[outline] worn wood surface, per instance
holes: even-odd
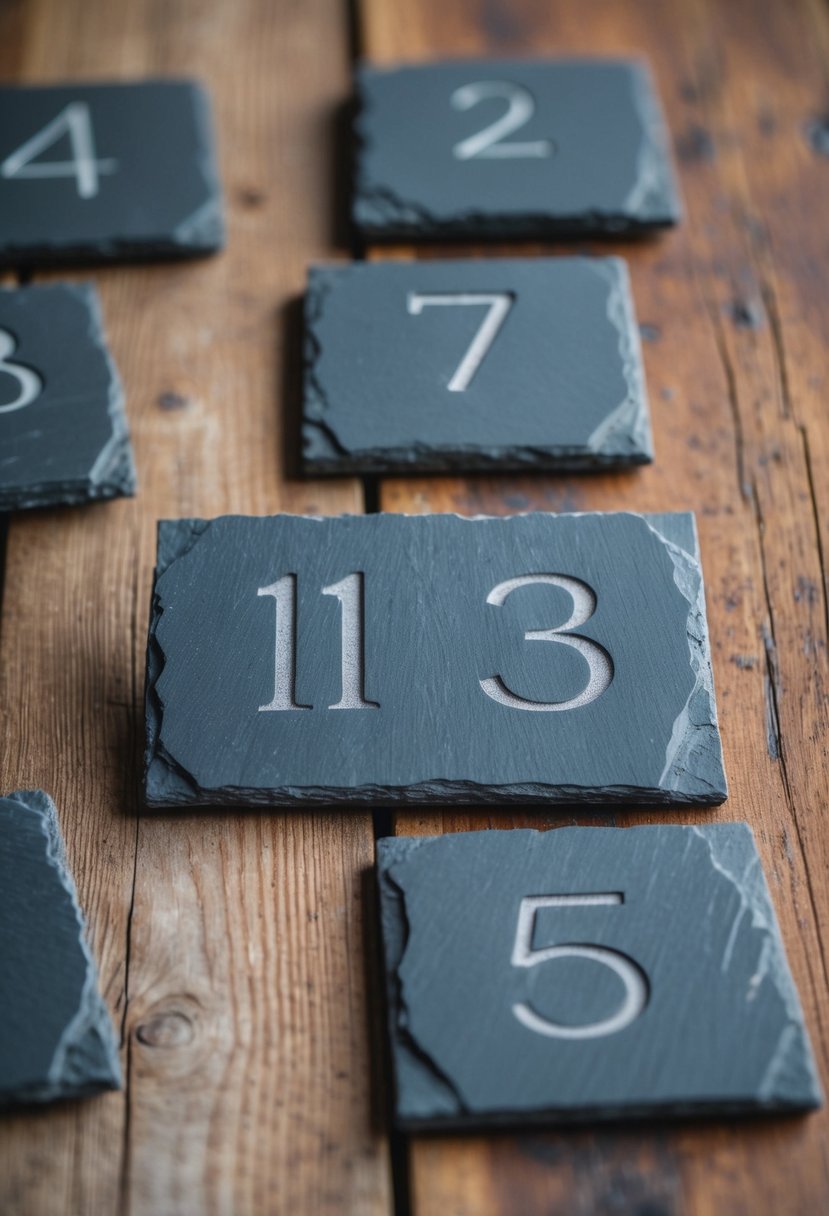
[[[347,15],[340,0],[237,0],[233,3],[76,0],[0,4],[0,66],[5,78],[31,81],[191,73],[205,80],[213,93],[229,219],[228,251],[205,262],[88,271],[99,286],[109,338],[124,380],[140,478],[138,498],[90,508],[22,515],[10,522],[0,661],[0,789],[40,785],[54,794],[108,1002],[123,1032],[125,1092],[60,1109],[4,1118],[0,1127],[0,1210],[7,1216],[292,1213],[389,1212],[387,1147],[371,1119],[362,875],[373,859],[373,827],[370,815],[139,814],[143,668],[156,518],[234,513],[361,511],[363,494],[357,482],[299,483],[283,476],[284,405],[296,391],[296,334],[288,327],[289,303],[302,291],[307,261],[332,256],[332,115],[349,88]]]
[[[829,833],[825,799],[829,706],[826,551],[829,543],[829,427],[827,420],[829,301],[825,273],[828,247],[829,137],[824,124],[829,68],[829,8],[815,0],[728,0],[503,0],[413,0],[403,8],[389,0],[361,0],[360,36],[365,57],[388,63],[467,53],[644,53],[655,69],[676,148],[688,213],[682,228],[651,242],[601,247],[629,258],[640,322],[648,326],[644,353],[653,411],[657,462],[643,472],[566,478],[395,480],[382,484],[379,504],[386,510],[508,513],[523,510],[695,510],[699,522],[731,798],[707,819],[747,819],[755,829],[825,1084],[829,1059],[826,956],[829,930]],[[414,1216],[533,1216],[538,1213],[718,1216],[816,1213],[829,1207],[828,1117],[825,1112],[809,1118],[560,1134],[413,1139],[409,1149]],[[455,814],[400,814],[397,831],[418,834],[491,826],[556,825],[566,816]],[[633,811],[613,817],[621,825],[657,818]]]

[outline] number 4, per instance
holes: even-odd
[[[513,293],[502,292],[498,293],[482,293],[432,294],[410,293],[408,297],[408,311],[410,315],[420,315],[425,306],[487,306],[488,310],[473,340],[449,382],[448,390],[452,392],[462,392],[466,390],[500,330],[514,301]]]
[[[112,159],[96,160],[93,131],[88,104],[84,102],[75,102],[66,106],[59,115],[3,160],[0,166],[0,175],[4,178],[47,178],[74,177],[80,198],[89,199],[95,197],[99,190],[99,174],[116,172],[117,162]],[[65,134],[69,136],[73,160],[33,163],[35,158],[58,141]]]

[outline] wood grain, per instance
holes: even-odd
[[[396,479],[380,486],[383,510],[507,513],[525,510],[696,510],[700,529],[718,694],[732,797],[725,806],[697,818],[750,821],[758,840],[825,1084],[829,1059],[826,950],[829,927],[829,829],[824,812],[829,705],[827,586],[829,435],[825,405],[829,303],[823,271],[829,238],[823,216],[829,173],[824,126],[829,49],[829,10],[812,0],[758,6],[750,0],[675,0],[518,0],[508,3],[414,0],[403,12],[389,0],[361,0],[362,53],[389,63],[463,53],[644,53],[654,66],[673,134],[688,214],[682,228],[655,241],[600,246],[629,259],[640,322],[648,326],[644,353],[653,412],[657,462],[636,473],[560,478]],[[413,1139],[410,1148],[411,1192],[415,1216],[505,1216],[509,1213],[790,1214],[822,1211],[829,1205],[827,1114],[809,1118],[540,1135]],[[446,813],[399,815],[397,831],[418,834],[494,826],[550,826],[570,820],[557,815]],[[656,818],[636,810],[613,816],[620,826]]]
[[[213,91],[229,217],[229,249],[207,262],[96,270],[107,330],[124,380],[141,484],[135,501],[16,517],[10,528],[0,671],[2,788],[41,784],[55,795],[105,992],[124,1039],[125,1092],[85,1103],[5,1119],[0,1127],[0,1211],[28,1216],[56,1213],[202,1214],[388,1212],[390,1200],[386,1148],[370,1119],[369,1034],[364,966],[362,874],[373,858],[373,824],[367,814],[145,816],[139,809],[143,663],[157,517],[284,511],[322,513],[362,510],[362,492],[357,482],[301,483],[285,476],[286,416],[296,392],[296,334],[289,325],[308,261],[332,256],[332,118],[349,86],[346,14],[339,0],[263,0],[108,3],[104,0],[5,1],[0,11],[0,56],[6,77],[30,81],[171,74],[197,74]]]

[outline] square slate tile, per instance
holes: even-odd
[[[378,515],[329,519],[286,516],[162,522],[148,646],[146,794],[149,805],[303,805],[351,803],[627,802],[675,805],[719,803],[726,797],[695,528],[691,515],[536,515],[507,518]]]
[[[472,832],[435,838],[389,838],[378,840],[378,874],[398,1122],[409,1128],[481,1125],[807,1110],[821,1104],[821,1093],[806,1030],[751,830],[743,823],[711,825]]]
[[[652,460],[652,445],[639,339],[626,265],[619,259],[560,258],[556,259],[381,263],[311,269],[305,303],[304,461],[311,473],[545,470],[594,468],[641,464]]]
[[[0,87],[0,265],[204,255],[220,248],[225,240],[221,199],[207,94],[193,81],[153,80],[133,83]]]
[[[97,295],[92,285],[56,284],[0,291],[0,511],[59,504],[72,504],[134,494],[135,474],[120,380],[106,345]]]
[[[99,992],[96,967],[84,937],[84,923],[72,877],[68,870],[55,805],[44,791],[18,791],[0,799],[0,968],[3,998],[0,1004],[0,1106],[76,1098],[121,1086],[117,1044],[107,1008]]]
[[[677,223],[681,210],[671,167],[666,132],[647,69],[640,61],[619,59],[480,60],[469,59],[390,69],[365,67],[358,73],[357,161],[353,220],[366,239],[544,238],[579,234],[636,233]]]

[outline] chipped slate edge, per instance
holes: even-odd
[[[85,924],[73,878],[68,868],[55,805],[52,799],[42,790],[22,790],[11,793],[0,801],[14,802],[39,818],[44,836],[46,855],[71,903],[78,926],[78,945],[86,961],[86,975],[79,1005],[74,1017],[67,1023],[55,1051],[46,1081],[15,1090],[13,1101],[17,1103],[46,1103],[61,1099],[86,1096],[121,1087],[122,1082],[117,1043],[108,1009],[99,991],[97,967],[86,940]],[[2,1103],[9,1102],[8,1096],[3,1096]]]
[[[125,410],[125,399],[121,379],[107,344],[99,298],[93,284],[65,284],[41,285],[19,289],[24,291],[57,292],[74,296],[88,315],[88,336],[91,346],[98,351],[109,373],[108,401],[107,408],[113,432],[96,458],[87,476],[74,482],[56,481],[37,482],[0,491],[0,511],[12,511],[57,505],[79,505],[89,502],[134,496],[137,488],[137,477]]]
[[[622,258],[579,258],[608,285],[607,318],[619,336],[619,352],[628,395],[608,414],[582,445],[570,446],[557,444],[484,447],[473,443],[444,446],[417,443],[352,451],[343,446],[328,418],[328,396],[316,371],[323,350],[316,331],[340,267],[311,267],[304,304],[303,383],[303,464],[308,474],[340,476],[344,474],[450,472],[462,468],[465,472],[584,471],[644,465],[653,461],[653,446],[641,348],[627,267]]]
[[[220,805],[238,807],[335,807],[399,805],[424,806],[451,803],[456,806],[545,803],[654,806],[663,807],[715,806],[726,800],[727,791],[714,695],[712,667],[695,521],[691,513],[651,515],[617,511],[643,520],[668,548],[674,561],[676,585],[689,602],[688,639],[692,666],[698,678],[681,714],[676,718],[667,752],[662,784],[654,788],[622,785],[598,787],[560,784],[524,783],[495,786],[466,781],[430,780],[407,786],[281,786],[268,789],[232,786],[203,789],[163,744],[163,706],[155,688],[166,660],[155,633],[163,612],[156,587],[161,574],[191,549],[214,522],[235,518],[229,515],[212,520],[159,521],[158,527],[158,560],[152,590],[148,639],[145,693],[146,746],[144,760],[145,804],[149,809]],[[707,754],[708,777],[681,766],[684,755],[689,765]],[[680,790],[675,783],[683,772],[695,780],[694,790]],[[464,516],[446,513],[465,522],[514,517]],[[688,553],[677,541],[689,537],[695,553]],[[331,517],[290,516],[322,523]],[[693,585],[696,598],[688,598],[687,582]],[[603,513],[575,512],[570,517]],[[666,534],[674,531],[676,542]]]
[[[638,235],[673,226],[682,220],[682,208],[670,157],[667,130],[649,72],[639,60],[615,61],[625,63],[631,73],[634,106],[642,124],[643,134],[638,160],[638,176],[620,211],[584,210],[575,215],[529,212],[519,216],[497,212],[489,213],[471,208],[451,216],[438,216],[413,199],[404,199],[387,185],[372,181],[366,165],[374,144],[371,135],[371,112],[379,106],[372,92],[375,79],[419,65],[400,64],[394,67],[378,68],[364,64],[358,66],[353,128],[354,148],[354,180],[351,216],[353,225],[364,237],[375,241],[433,239],[469,240],[520,237],[574,237],[588,235]],[[661,173],[658,167],[660,155],[664,157],[666,167]]]
[[[801,1008],[751,829],[744,822],[685,827],[706,842],[712,867],[732,885],[741,899],[741,915],[750,910],[753,925],[767,933],[757,985],[769,974],[789,1014],[790,1021],[769,1064],[761,1096],[751,1104],[734,1101],[671,1103],[670,1108],[653,1104],[604,1105],[578,1110],[551,1106],[542,1112],[505,1110],[491,1113],[469,1111],[456,1086],[422,1049],[408,1030],[398,971],[406,951],[409,933],[404,892],[389,872],[419,848],[446,840],[446,836],[381,838],[377,842],[376,876],[386,996],[386,1026],[393,1064],[396,1124],[404,1131],[431,1129],[451,1131],[472,1127],[503,1126],[507,1123],[536,1126],[652,1119],[657,1111],[660,1117],[681,1118],[728,1114],[800,1112],[821,1107],[824,1100]],[[655,831],[655,827],[637,827],[625,829],[563,828],[558,831]],[[424,1096],[431,1111],[427,1117],[413,1113]],[[531,829],[513,829],[541,837],[544,833]],[[410,1095],[408,1112],[401,1099],[404,1093]],[[799,1077],[796,1065],[798,1050],[802,1067]]]
[[[86,89],[141,86],[186,88],[191,98],[197,141],[194,151],[194,164],[202,175],[206,197],[193,213],[182,218],[169,233],[160,233],[139,239],[114,237],[93,241],[52,241],[44,239],[36,244],[17,245],[0,241],[0,268],[29,268],[45,265],[71,265],[81,263],[117,260],[124,261],[144,261],[157,258],[182,259],[207,255],[221,251],[226,245],[226,230],[221,182],[215,152],[215,142],[211,103],[207,90],[198,81],[182,78],[147,78],[136,82],[106,81],[78,82],[78,87]],[[31,89],[57,87],[48,85],[4,86]]]

